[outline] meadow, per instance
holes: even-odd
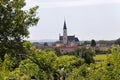
[[[102,62],[106,59],[108,54],[98,54],[94,56],[94,59],[96,63]]]

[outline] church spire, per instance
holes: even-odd
[[[63,29],[67,29],[66,24],[66,20],[64,20],[64,24]]]
[[[67,45],[67,32],[66,21],[64,20],[63,33],[63,41],[64,45]]]

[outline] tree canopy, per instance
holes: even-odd
[[[91,41],[91,46],[94,47],[96,46],[96,42],[93,38]]]
[[[30,8],[29,10],[23,10],[23,9],[26,4],[25,0],[0,0],[0,57],[2,57],[7,53],[11,53],[12,55],[16,55],[16,54],[21,52],[22,50],[23,52],[23,47],[22,43],[24,42],[24,38],[27,38],[29,34],[28,28],[32,26],[36,25],[39,19],[36,15],[36,11],[38,8],[38,6]]]
[[[119,45],[120,45],[120,38],[116,40],[115,43]]]

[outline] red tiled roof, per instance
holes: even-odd
[[[61,46],[56,48],[62,49],[60,48],[64,49],[67,49],[76,48],[76,46]]]

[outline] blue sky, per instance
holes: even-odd
[[[67,26],[69,35],[75,35],[81,40],[89,40],[93,39],[100,40],[109,40],[116,39],[120,37],[120,0],[26,0],[27,4],[25,8],[26,9],[27,9],[33,6],[38,5],[39,7],[39,11],[38,9],[37,14],[40,18],[38,25],[29,29],[30,33],[30,37],[29,40],[33,40],[52,39],[58,39],[59,37],[59,32],[62,36],[63,22],[64,24],[64,17],[66,20]]]

